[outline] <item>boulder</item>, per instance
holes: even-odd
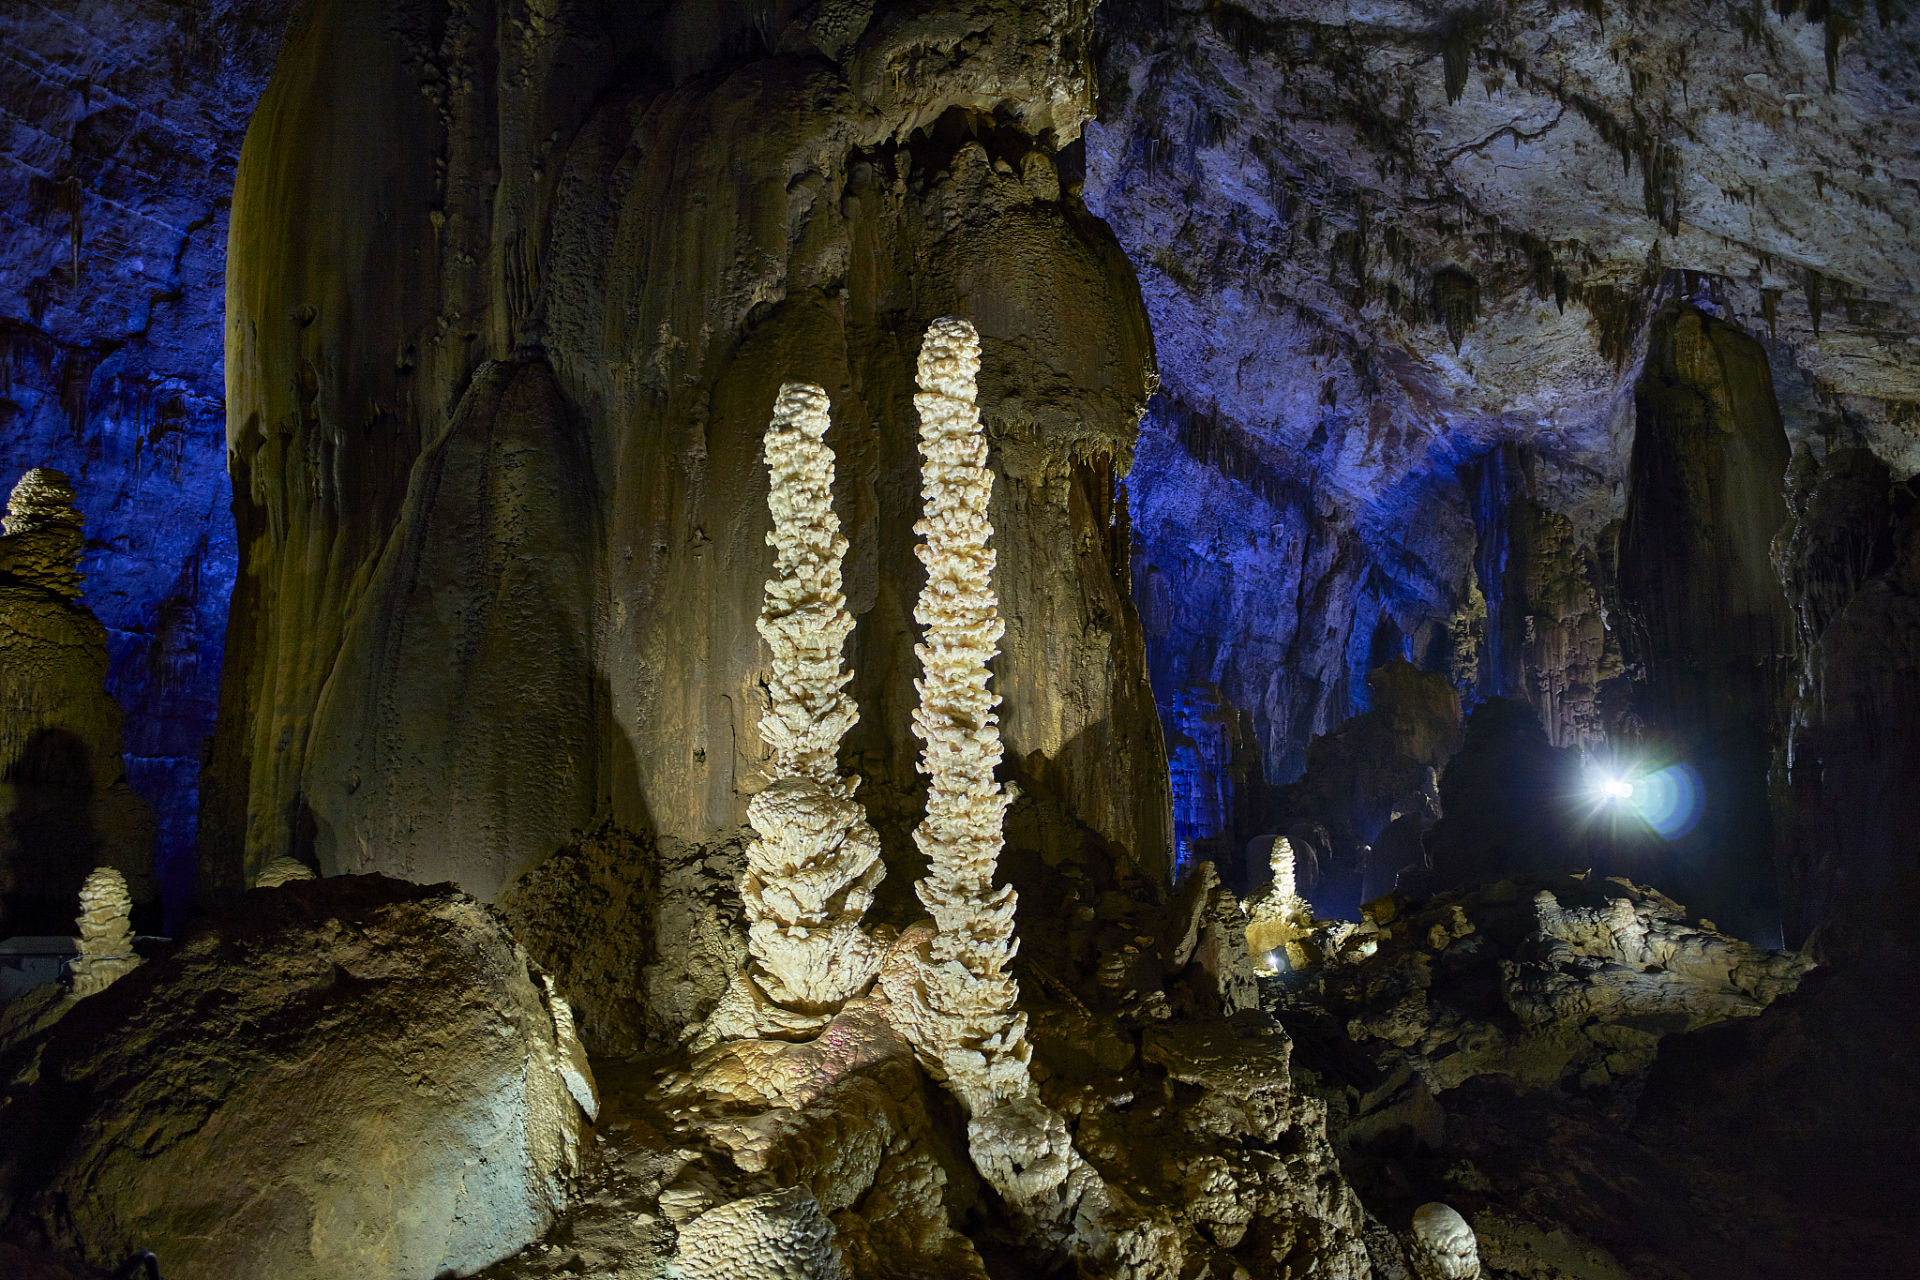
[[[594,1095],[567,1013],[490,910],[448,885],[420,886],[373,875],[292,882],[246,895],[173,948],[47,1024],[39,1020],[0,1049],[0,1222],[6,1233],[111,1267],[150,1249],[168,1280],[422,1279],[471,1273],[539,1238],[565,1203]]]

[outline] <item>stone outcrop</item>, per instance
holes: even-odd
[[[486,908],[446,886],[418,886],[376,877],[329,877],[251,895],[156,959],[0,1052],[6,1084],[0,1112],[0,1215],[9,1230],[116,1268],[137,1249],[153,1250],[165,1276],[230,1280],[340,1276],[416,1278],[469,1273],[539,1237],[566,1201],[566,1178],[579,1167],[594,1095],[569,1020]]]
[[[119,708],[107,691],[108,645],[104,627],[78,599],[84,584],[77,564],[85,548],[84,517],[72,505],[76,495],[62,473],[38,467],[25,473],[12,488],[0,534],[0,933],[65,933],[75,896],[96,865],[116,868],[142,907],[158,907],[152,860],[153,812],[127,785]]]
[[[1793,988],[1813,962],[1799,953],[1761,949],[1719,932],[1710,921],[1688,921],[1684,909],[1653,890],[1591,875],[1497,881],[1421,900],[1397,894],[1369,904],[1365,920],[1322,949],[1326,960],[1302,977],[1315,1005],[1343,1021],[1346,1035],[1431,1097],[1492,1073],[1523,1089],[1629,1090],[1654,1062],[1662,1036],[1756,1015]],[[1351,1123],[1367,1124],[1364,1109]]]
[[[857,1000],[807,1044],[747,1040],[711,1048],[662,1082],[652,1101],[686,1153],[653,1184],[661,1213],[678,1225],[675,1266],[689,1276],[846,1274],[855,1277],[925,1274],[985,1277],[977,1251],[950,1223],[949,1198],[972,1195],[976,1185],[932,1118],[912,1049],[893,1029],[881,1008]],[[761,1270],[741,1270],[750,1255]]]
[[[116,980],[140,965],[141,959],[134,951],[130,920],[132,907],[124,877],[113,868],[99,868],[89,875],[79,894],[80,914],[76,921],[79,937],[79,955],[72,965],[71,992],[76,999],[102,992]]]
[[[290,882],[315,879],[313,871],[304,864],[289,856],[280,855],[268,862],[254,878],[252,888],[275,888]]]

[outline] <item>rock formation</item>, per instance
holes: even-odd
[[[279,855],[267,863],[254,878],[252,888],[275,888],[287,883],[315,879],[312,870],[297,860],[285,855]]]
[[[1414,1264],[1421,1280],[1478,1280],[1481,1270],[1479,1253],[1473,1230],[1462,1216],[1450,1206],[1431,1201],[1415,1211],[1412,1226]]]
[[[1245,932],[1247,950],[1262,964],[1271,956],[1276,967],[1282,962],[1295,968],[1304,968],[1311,962],[1302,943],[1314,927],[1313,908],[1297,891],[1294,850],[1289,838],[1279,837],[1273,841],[1271,853],[1272,883],[1248,897],[1245,907],[1248,922]]]
[[[37,582],[45,591],[72,601],[83,591],[77,562],[85,549],[84,518],[72,505],[76,496],[64,474],[38,467],[25,473],[12,489],[0,530],[8,541],[0,544],[0,573]]]
[[[1589,875],[1492,882],[1424,900],[1395,895],[1369,904],[1366,918],[1321,951],[1324,961],[1305,976],[1317,1007],[1344,1021],[1345,1034],[1381,1061],[1405,1066],[1433,1096],[1485,1074],[1499,1074],[1521,1089],[1616,1090],[1643,1078],[1664,1035],[1693,1031],[1731,1018],[1755,1016],[1797,984],[1813,962],[1799,953],[1765,950],[1720,933],[1710,921],[1688,921],[1683,908],[1644,886]]]
[[[77,999],[98,993],[141,964],[141,958],[134,951],[130,920],[132,907],[123,875],[111,867],[97,868],[84,883],[79,896],[80,914],[77,919],[80,953],[72,965],[72,994]]]
[[[593,1088],[565,1019],[497,920],[479,903],[444,886],[420,886],[374,877],[328,877],[253,896],[200,926],[172,952],[75,1005],[59,1021],[0,1048],[0,1222],[102,1265],[117,1267],[136,1250],[153,1250],[164,1275],[189,1280],[296,1280],[340,1275],[411,1280],[473,1271],[541,1236],[567,1198],[566,1179],[580,1167]]]
[[[226,941],[323,902],[278,944],[162,956],[79,1002],[38,991],[0,1013],[6,1113],[0,1158],[1,1244],[121,1266],[142,1240],[188,1240],[185,1269],[226,1276],[269,1254],[282,1273],[705,1274],[1256,1276],[1454,1275],[1618,1277],[1868,1275],[1920,1250],[1902,1135],[1914,1132],[1912,859],[1920,704],[1915,45],[1912,5],[1138,0],[660,0],[640,6],[342,0],[264,4],[52,0],[0,16],[10,157],[0,322],[0,465],[59,467],[71,483],[35,480],[0,554],[0,929],[63,930],[84,874],[116,866],[148,919],[141,795],[158,796],[160,893],[173,920],[244,896]],[[964,314],[978,329],[979,575],[1006,630],[965,668],[915,667],[915,591],[952,582],[915,560],[914,364],[930,320]],[[801,515],[755,462],[785,384],[834,402],[832,482],[812,455],[805,530],[766,546],[763,505]],[[1706,799],[1691,832],[1566,800],[1591,768],[1694,768]],[[359,871],[457,883],[502,913],[524,958],[479,907],[342,906]],[[551,1158],[599,1107],[598,1163]],[[916,772],[914,730],[966,750]],[[600,1108],[574,1022],[619,1095]],[[1285,841],[1296,876],[1249,897]],[[563,1164],[583,1193],[546,1233]],[[205,781],[196,896],[191,792]],[[1259,975],[1248,942],[1288,955]]]
[[[0,934],[64,932],[74,897],[93,868],[102,864],[118,869],[139,905],[157,906],[152,864],[153,813],[127,786],[119,709],[107,691],[108,647],[104,627],[78,599],[84,583],[77,564],[85,547],[84,518],[72,505],[76,494],[60,472],[36,467],[14,484],[0,531]]]
[[[1002,751],[988,669],[1004,632],[991,579],[994,563],[988,507],[993,482],[975,399],[981,347],[971,323],[944,318],[929,326],[919,361],[924,516],[914,529],[924,540],[916,550],[928,573],[914,617],[927,630],[916,650],[923,672],[914,722],[929,783],[926,816],[914,836],[929,865],[929,875],[914,887],[934,926],[914,939],[915,963],[896,972],[886,989],[910,1040],[975,1118],[1030,1093],[1025,1015],[1017,1011],[1018,988],[1007,968],[1018,947],[1012,933],[1016,900],[1011,886],[994,886],[1008,796],[993,776]]]
[[[742,980],[752,985],[756,1024],[763,1030],[815,1029],[872,982],[882,954],[861,920],[886,869],[880,861],[880,842],[854,795],[858,780],[840,772],[839,744],[859,713],[845,689],[841,649],[853,626],[842,589],[841,562],[847,546],[832,508],[833,452],[823,442],[829,423],[827,395],[817,386],[790,383],[782,386],[764,442],[774,526],[767,539],[777,555],[757,628],[773,656],[768,680],[769,704],[759,734],[771,750],[768,785],[748,802],[748,817],[758,837],[746,850],[747,869],[740,886],[755,966]],[[770,1001],[779,1011],[759,1012]]]

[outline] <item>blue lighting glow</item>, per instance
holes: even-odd
[[[1676,764],[1648,772],[1605,770],[1589,775],[1588,787],[1597,813],[1602,808],[1634,813],[1666,840],[1675,840],[1691,831],[1701,818],[1704,792],[1699,773],[1689,765]]]
[[[1698,772],[1689,765],[1676,764],[1639,778],[1634,784],[1631,805],[1652,828],[1665,839],[1674,840],[1690,832],[1699,821],[1703,808],[1704,790]]]

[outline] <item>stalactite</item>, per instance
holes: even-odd
[[[847,546],[832,508],[833,451],[823,442],[829,423],[828,394],[818,386],[790,382],[781,388],[763,446],[771,477],[769,500],[775,526],[767,539],[777,554],[757,626],[771,653],[770,704],[759,729],[772,757],[767,771],[773,782],[749,801],[748,817],[759,838],[750,845],[740,891],[748,920],[753,967],[734,988],[734,1021],[743,1022],[740,996],[751,1002],[754,1030],[789,1034],[813,1030],[871,983],[881,954],[860,921],[884,872],[878,839],[854,794],[858,781],[839,772],[836,755],[842,738],[859,714],[847,692],[841,649],[853,625],[842,589],[842,562]]]

